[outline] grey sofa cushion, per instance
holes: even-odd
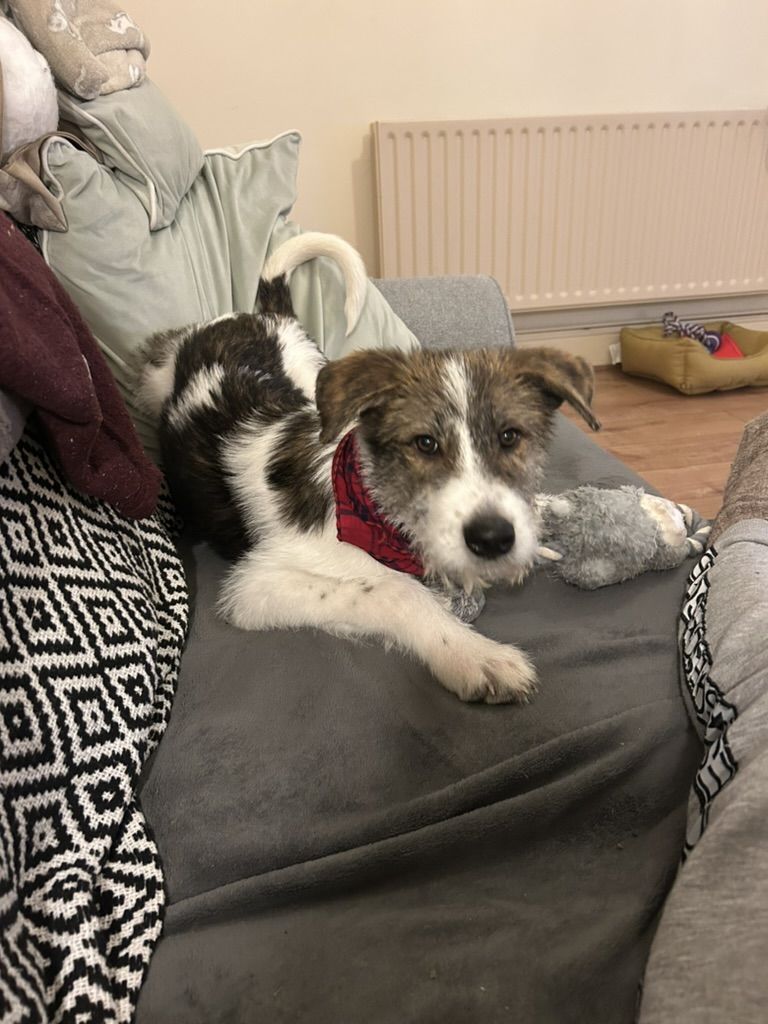
[[[494,278],[486,276],[449,276],[419,279],[420,287],[414,288],[414,279],[383,279],[373,282],[413,333],[425,346],[470,348],[511,344],[515,339],[512,319],[505,299],[498,283]]]
[[[686,568],[591,592],[575,590],[541,572],[516,591],[492,591],[477,625],[481,632],[525,646],[539,667],[542,688],[527,708],[464,705],[438,686],[419,665],[396,653],[311,633],[242,634],[215,618],[211,609],[224,566],[206,547],[194,546],[186,553],[196,609],[172,718],[140,795],[164,860],[169,900],[166,927],[139,1002],[138,1022],[311,1021],[315,1024],[422,1021],[632,1022],[638,983],[661,904],[676,869],[684,826],[686,797],[700,751],[678,692],[675,631]],[[546,484],[557,491],[587,480],[636,480],[562,417]]]

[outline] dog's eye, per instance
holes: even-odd
[[[502,447],[510,449],[515,448],[519,443],[521,436],[519,431],[514,428],[507,428],[499,433],[499,441]]]
[[[429,435],[418,435],[413,442],[417,449],[422,453],[428,455],[435,455],[439,450],[439,445],[437,440],[433,437]]]

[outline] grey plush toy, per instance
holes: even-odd
[[[439,580],[428,580],[423,582],[434,593],[449,603],[450,609],[454,615],[462,621],[468,623],[473,623],[485,607],[486,599],[485,593],[481,588],[467,593],[461,587]]]
[[[712,525],[687,506],[651,495],[636,487],[604,488],[592,486],[582,486],[557,495],[541,494],[538,500],[541,519],[539,560],[550,563],[564,581],[584,589],[594,589],[627,580],[649,570],[661,570],[676,567],[687,557],[701,554]]]

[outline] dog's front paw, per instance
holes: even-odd
[[[497,645],[501,652],[488,658],[484,664],[485,686],[478,699],[494,704],[511,702],[526,703],[531,699],[536,690],[537,678],[536,670],[527,656],[517,648],[505,645]]]
[[[449,643],[445,645],[447,657],[435,669],[435,673],[442,684],[464,701],[481,701],[489,703],[527,702],[534,693],[537,679],[535,669],[526,655],[514,646],[501,644],[474,633],[465,634],[459,647],[455,648]]]

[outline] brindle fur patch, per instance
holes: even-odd
[[[319,420],[315,410],[308,409],[291,415],[285,424],[267,467],[268,484],[274,489],[284,521],[306,531],[321,528],[331,510],[331,496],[327,483],[320,481],[320,474],[326,459],[326,450],[318,446]]]
[[[299,469],[308,475],[297,477],[295,466],[285,465],[285,450],[291,447],[290,429],[275,454],[269,468],[288,520],[307,527],[316,515],[323,519],[330,499],[323,500],[310,472],[320,423],[310,401],[285,373],[276,335],[277,322],[270,317],[242,314],[193,329],[179,344],[175,362],[173,392],[162,410],[159,433],[164,466],[172,493],[186,519],[202,533],[222,556],[235,559],[259,539],[252,524],[249,529],[231,487],[224,461],[225,446],[246,423],[269,425],[279,422],[295,422]],[[220,387],[212,403],[193,407],[182,417],[174,420],[172,412],[188,385],[200,371],[215,367],[223,371]],[[163,337],[148,341],[149,358],[161,361]],[[298,483],[298,501],[283,500],[286,491]],[[302,460],[301,444],[303,438],[312,454]]]

